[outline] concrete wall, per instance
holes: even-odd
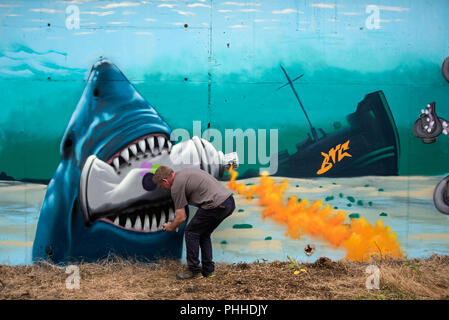
[[[425,144],[413,134],[413,125],[429,102],[436,102],[437,117],[449,119],[449,84],[442,76],[441,65],[449,53],[449,2],[418,0],[372,1],[346,0],[320,1],[298,0],[245,2],[219,0],[175,1],[0,1],[0,102],[0,173],[3,180],[12,179],[48,183],[60,162],[60,142],[85,87],[91,68],[100,57],[105,57],[119,68],[144,99],[152,105],[172,129],[186,129],[190,135],[212,128],[221,133],[223,141],[213,141],[218,150],[239,152],[242,164],[239,173],[250,172],[269,165],[258,153],[251,158],[247,152],[264,150],[258,135],[253,148],[247,143],[237,150],[236,141],[225,141],[226,129],[256,132],[266,130],[266,153],[285,150],[291,155],[298,151],[296,146],[312,134],[309,124],[290,86],[277,89],[288,82],[281,65],[292,79],[304,74],[294,85],[313,127],[323,129],[328,136],[352,127],[346,118],[369,93],[382,91],[391,114],[388,124],[381,121],[357,143],[351,132],[321,145],[302,161],[289,167],[279,162],[280,176],[290,176],[290,186],[302,185],[303,172],[295,169],[301,167],[315,174],[309,182],[326,188],[327,193],[302,190],[292,194],[306,193],[309,199],[344,199],[332,206],[373,217],[373,224],[379,215],[389,209],[397,214],[394,225],[407,252],[418,256],[446,250],[448,232],[436,227],[447,224],[447,217],[437,210],[433,202],[433,189],[448,170],[448,137],[442,133],[433,144]],[[0,243],[5,246],[1,254],[13,262],[30,260],[30,243],[34,238],[38,214],[44,198],[29,197],[29,187],[16,189],[14,201],[10,200],[11,184],[5,184],[0,210],[5,228]],[[397,134],[398,143],[392,150],[397,178],[388,178],[392,188],[382,193],[384,179],[365,184],[365,178],[357,177],[340,184],[331,174],[370,152],[391,147],[390,142],[379,146],[383,132],[392,126]],[[351,140],[348,153],[353,155],[334,162],[325,183],[320,183],[318,172],[332,148]],[[230,251],[223,251],[223,260],[234,260],[246,255],[232,254],[249,245],[242,240]],[[280,244],[262,250],[260,256],[276,257],[285,238],[277,232]],[[357,195],[365,204],[372,200],[373,206],[347,207],[349,195]],[[387,175],[386,168],[369,167],[368,171],[360,171],[362,176]],[[438,241],[426,249],[418,239],[424,236]],[[262,241],[271,235],[263,231],[250,241]],[[364,194],[366,184],[377,186],[368,194]],[[266,221],[253,222],[266,231]],[[245,202],[238,202],[242,209],[249,211]],[[335,176],[348,176],[351,169]],[[362,145],[370,150],[357,153]],[[21,252],[14,241],[22,241]],[[231,232],[242,232],[229,225]],[[331,188],[341,184],[341,190]]]

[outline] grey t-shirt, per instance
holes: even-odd
[[[225,187],[222,183],[217,180],[211,175],[205,171],[197,168],[187,168],[176,172],[173,183],[171,187],[171,196],[175,205],[175,209],[183,208],[188,204],[205,209],[209,209],[217,207],[233,193]]]

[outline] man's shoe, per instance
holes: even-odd
[[[198,279],[203,278],[203,275],[200,273],[194,273],[190,270],[186,270],[181,272],[176,275],[176,279],[181,280]]]
[[[208,278],[210,278],[215,277],[215,273],[213,272],[202,272],[203,277]]]

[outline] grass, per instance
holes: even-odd
[[[161,260],[157,263],[138,263],[117,258],[109,259],[96,263],[83,263],[78,265],[80,277],[80,289],[66,289],[66,279],[71,275],[65,273],[65,268],[45,263],[39,265],[21,266],[0,265],[0,299],[147,299],[157,300],[164,299],[240,300],[251,299],[297,300],[302,299],[449,299],[449,256],[435,255],[427,259],[399,260],[389,260],[381,259],[367,263],[343,261],[334,262],[324,257],[317,259],[315,263],[298,263],[291,269],[291,261],[285,261],[224,264],[216,264],[216,277],[204,279],[181,281],[175,279],[176,274],[186,266],[177,261]],[[365,269],[371,264],[376,265],[380,271],[379,289],[368,290],[365,285],[368,275]]]

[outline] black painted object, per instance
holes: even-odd
[[[449,82],[449,57],[447,57],[444,61],[442,65],[442,74],[445,79]]]
[[[153,182],[153,180],[152,179],[154,175],[152,173],[149,173],[145,174],[142,180],[142,185],[145,190],[150,191],[154,190],[157,186],[157,184]]]
[[[442,133],[448,136],[448,122],[441,118],[437,117],[435,107],[435,101],[427,106],[425,112],[423,109],[421,116],[415,123],[413,129],[415,136],[422,139],[424,143],[431,143],[435,142],[437,137]],[[443,214],[449,215],[449,176],[447,176],[440,181],[434,189],[433,198],[435,208]],[[449,83],[449,57],[445,59],[442,65],[442,75]]]
[[[441,118],[436,115],[436,105],[434,101],[433,103],[428,104],[426,109],[422,111],[421,115],[415,123],[413,129],[415,136],[421,139],[426,144],[434,143],[439,135],[443,134],[448,135],[448,123],[445,119]],[[437,184],[434,190],[433,197],[435,208],[442,213],[449,215],[449,176],[447,176]]]
[[[443,123],[447,121],[442,118],[439,118],[436,114],[436,106],[435,102],[431,102],[427,107],[424,113],[422,113],[418,119],[414,124],[413,131],[416,137],[420,138],[423,142],[427,144],[434,143],[436,139],[443,131]]]
[[[434,204],[437,210],[444,214],[449,215],[449,190],[448,186],[449,182],[449,176],[447,176],[442,180],[441,180],[435,188],[434,191],[433,198]]]

